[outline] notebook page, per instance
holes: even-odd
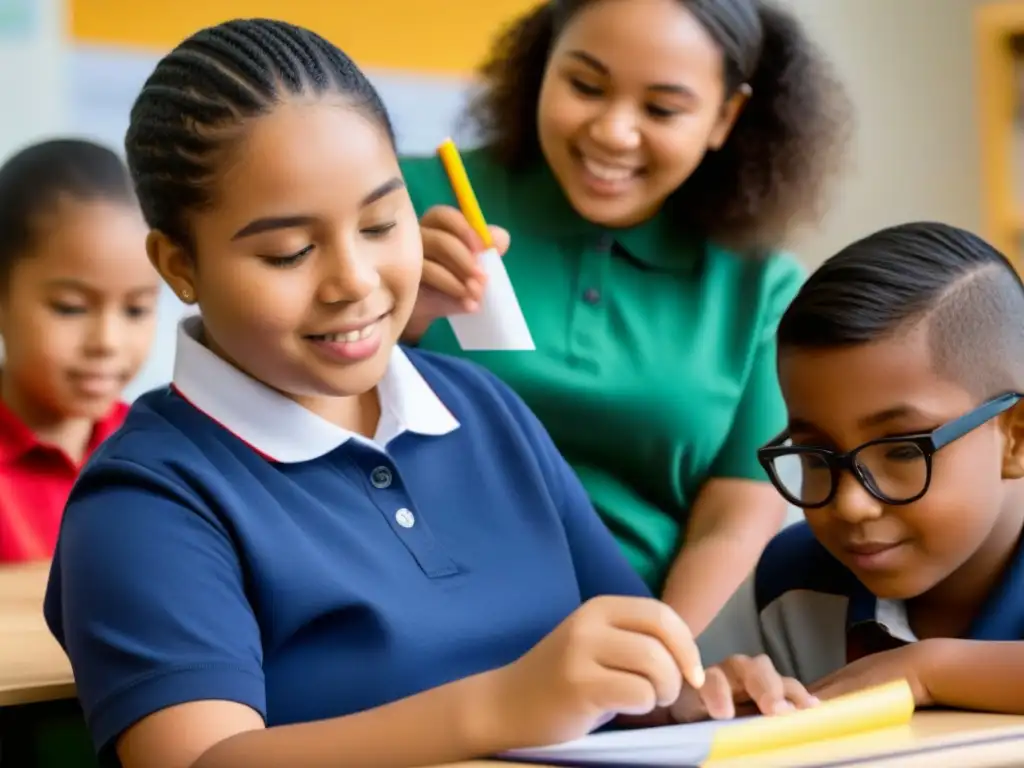
[[[663,766],[683,768],[701,765],[710,755],[715,733],[722,728],[756,718],[744,718],[726,722],[711,721],[634,730],[612,731],[593,734],[574,741],[545,748],[518,750],[504,754],[503,758],[518,761],[542,763],[550,765],[587,766],[627,766],[639,768],[653,768]]]
[[[571,742],[537,749],[517,750],[503,755],[502,759],[570,766],[611,766],[635,768],[649,768],[698,766],[710,759],[723,759],[815,741],[830,739],[908,723],[914,713],[914,697],[909,685],[901,680],[838,698],[810,709],[773,717],[755,716],[728,721],[706,722],[641,729],[596,733]]]

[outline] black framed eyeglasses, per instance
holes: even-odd
[[[873,497],[886,504],[897,505],[914,503],[926,494],[931,483],[933,456],[936,452],[1006,411],[1024,398],[1024,393],[1009,392],[998,396],[930,432],[875,439],[844,453],[821,447],[792,445],[786,431],[758,450],[758,458],[776,489],[793,505],[806,509],[820,508],[830,503],[837,494],[841,472],[849,471]]]

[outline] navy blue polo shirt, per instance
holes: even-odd
[[[343,430],[233,368],[196,341],[200,319],[187,318],[180,329],[173,385],[139,398],[121,430],[102,445],[80,477],[67,507],[45,602],[46,622],[71,659],[81,700],[96,746],[105,751],[131,724],[166,707],[195,700],[230,700],[251,706],[272,726],[355,713],[511,662],[525,653],[587,599],[602,594],[650,595],[594,512],[575,476],[530,411],[495,377],[469,362],[397,347],[378,390],[383,414],[373,441]]]
[[[809,684],[863,656],[897,647],[918,640],[909,625],[903,601],[878,599],[817,541],[805,521],[786,527],[768,544],[755,571],[755,596],[762,639],[768,654],[782,673]],[[1024,641],[1024,547],[1020,547],[1002,580],[989,596],[967,634],[966,639],[994,641]]]

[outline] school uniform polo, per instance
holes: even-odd
[[[70,657],[86,719],[98,748],[110,747],[124,730],[149,714],[179,703],[209,698],[240,702],[259,712],[270,726],[347,715],[512,662],[532,647],[584,601],[601,594],[649,595],[596,515],[581,487],[531,412],[491,374],[464,361],[396,347],[379,391],[382,414],[374,440],[363,438],[328,422],[230,366],[197,341],[200,319],[188,318],[181,325],[172,387],[153,391],[136,400],[123,429],[101,447],[81,476],[68,504],[45,603],[46,621]]]
[[[764,647],[782,674],[794,677],[808,684],[864,656],[900,647],[917,639],[909,624],[903,602],[876,598],[857,578],[819,543],[804,521],[786,528],[768,545],[755,572],[755,598]],[[1000,583],[991,592],[964,638],[973,640],[1024,641],[1024,548],[1019,548]]]
[[[0,400],[0,562],[8,563],[49,559],[53,554],[66,501],[82,465],[70,457],[59,447],[40,441],[37,435]],[[128,411],[128,405],[117,403],[105,417],[96,423],[86,448],[86,457],[121,425]]]
[[[574,211],[546,164],[514,174],[493,161],[485,148],[464,153],[467,170],[487,221],[510,230],[512,244],[504,260],[537,348],[529,352],[464,352],[446,321],[435,322],[419,343],[422,348],[468,358],[487,366],[518,393],[546,427],[632,563],[652,589],[659,589],[680,545],[690,507],[703,485],[711,478],[767,479],[756,458],[756,449],[784,428],[785,410],[776,379],[774,336],[778,319],[798,289],[805,273],[796,261],[785,255],[751,258],[683,234],[669,213],[663,212],[637,227],[611,230],[586,221]],[[403,159],[402,169],[416,209],[421,214],[434,205],[456,203],[440,161],[429,157]]]

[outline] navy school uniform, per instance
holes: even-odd
[[[133,407],[123,428],[103,445],[85,469],[68,503],[45,602],[47,623],[72,660],[80,699],[96,745],[105,752],[128,727],[149,714],[179,703],[208,699],[239,701],[260,712],[270,726],[351,714],[515,661],[589,598],[603,594],[650,595],[594,512],[578,480],[529,410],[496,378],[470,362],[396,347],[379,390],[382,414],[374,441],[335,426],[228,365],[198,342],[199,318],[185,319],[179,331],[173,386],[144,395]]]
[[[755,572],[755,595],[762,638],[767,652],[781,673],[809,684],[866,655],[892,649],[918,641],[909,624],[903,602],[877,598],[818,542],[805,522],[796,523],[779,533],[766,549]],[[1024,547],[1019,547],[1003,578],[989,596],[969,630],[966,639],[996,641],[1024,641]]]

